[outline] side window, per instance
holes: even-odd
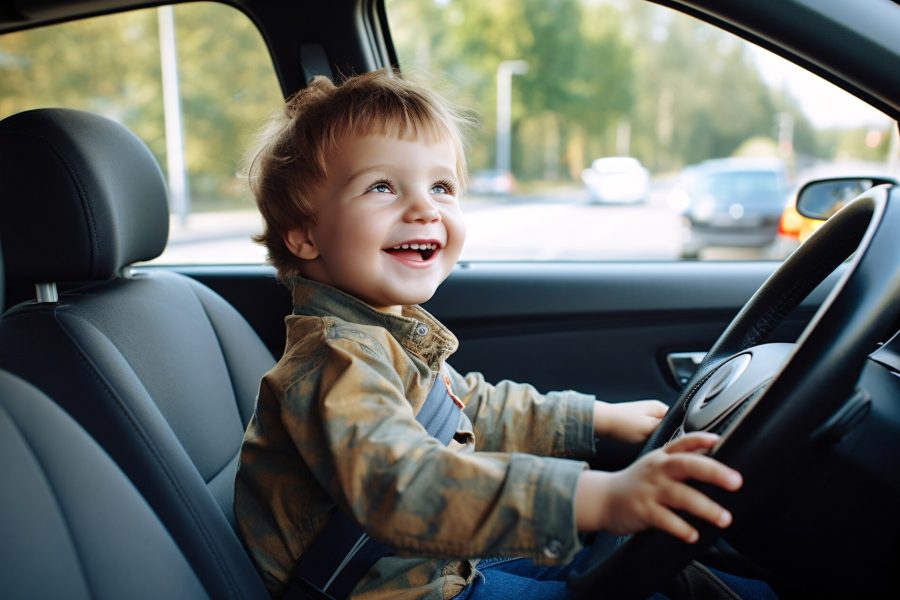
[[[896,123],[825,81],[726,32],[682,14],[643,1],[563,0],[544,2],[452,0],[387,0],[387,13],[400,67],[452,90],[450,97],[474,112],[479,124],[469,133],[471,178],[466,201],[469,228],[465,260],[571,260],[782,259],[817,226],[792,210],[792,194],[800,183],[811,177],[863,171],[887,175],[896,170],[898,151]]]
[[[239,174],[243,157],[263,119],[281,104],[281,94],[267,49],[258,31],[244,14],[222,3],[200,2],[110,15],[0,36],[0,117],[33,108],[55,106],[87,110],[118,120],[142,138],[154,153],[169,182],[172,220],[168,247],[158,263],[261,263],[264,259],[265,251],[249,239],[262,228],[244,177]]]

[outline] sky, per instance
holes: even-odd
[[[890,120],[886,115],[829,82],[764,49],[754,47],[754,57],[763,76],[769,84],[777,89],[786,86],[792,96],[800,102],[808,118],[818,127],[851,127],[869,125],[884,127]]]

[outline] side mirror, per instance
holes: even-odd
[[[897,185],[898,183],[895,179],[883,177],[847,177],[816,180],[810,182],[801,187],[797,195],[796,208],[799,213],[805,217],[822,220],[826,220],[838,210],[857,196],[875,186],[885,184]]]

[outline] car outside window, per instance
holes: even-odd
[[[721,31],[670,10],[639,1],[387,0],[387,13],[398,60],[404,72],[423,78],[473,113],[479,124],[469,132],[470,184],[464,201],[469,233],[462,260],[649,260],[783,257],[815,228],[792,210],[791,193],[807,176],[864,172],[868,175],[897,175],[896,125],[830,85]],[[123,122],[149,145],[170,183],[172,215],[170,241],[158,264],[263,263],[265,250],[249,240],[261,225],[240,166],[257,129],[283,101],[265,44],[247,16],[229,6],[213,2],[195,2],[134,11],[0,35],[0,117],[35,107],[58,106],[88,110]],[[711,159],[768,157],[784,162],[785,191],[762,220],[728,189],[720,194],[726,217],[701,226],[694,217],[709,205],[709,194],[697,195],[684,183]],[[741,231],[759,224],[765,231],[753,241]]]
[[[283,100],[267,49],[257,29],[243,13],[221,3],[200,2],[127,12],[0,35],[0,117],[33,108],[53,106],[87,110],[119,121],[138,135],[152,150],[169,182],[172,219],[169,245],[157,263],[262,263],[265,250],[249,240],[262,226],[241,170],[243,157],[261,123]]]
[[[425,78],[473,113],[479,124],[469,132],[471,181],[465,201],[469,231],[463,260],[577,260],[782,259],[799,244],[791,198],[798,185],[810,177],[860,171],[896,175],[898,150],[896,123],[825,81],[726,32],[666,8],[636,0],[479,1],[475,0],[387,0],[386,9],[399,65],[405,73]]]

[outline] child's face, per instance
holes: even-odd
[[[329,167],[329,174],[315,201],[316,223],[287,233],[285,240],[293,253],[302,259],[301,273],[306,277],[345,291],[382,310],[398,313],[402,305],[422,303],[430,298],[455,265],[463,246],[465,230],[458,199],[457,156],[453,142],[446,140],[430,144],[418,139],[409,140],[379,135],[356,136],[348,135],[341,140]]]

